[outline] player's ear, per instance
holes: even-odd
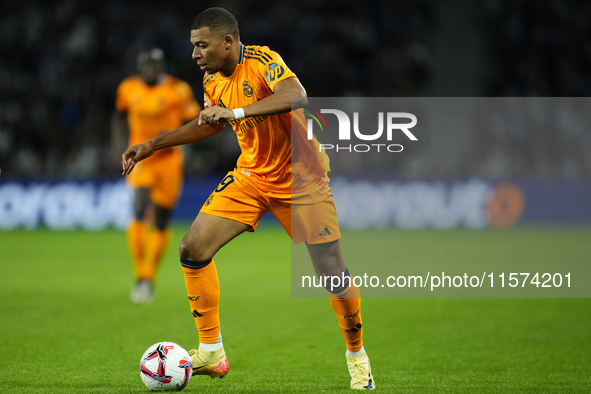
[[[227,34],[224,38],[224,43],[226,50],[229,50],[232,45],[234,41],[234,37],[230,34]]]

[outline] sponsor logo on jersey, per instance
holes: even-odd
[[[188,300],[193,301],[199,300],[200,298],[200,296],[188,296],[188,298],[187,296]]]
[[[249,130],[255,127],[266,120],[268,116],[254,116],[256,117],[251,117],[239,120],[230,121],[229,123],[233,126],[239,125],[239,129],[241,133],[245,133]],[[220,98],[219,106],[224,108],[228,108]]]
[[[207,200],[205,204],[203,205],[207,206],[210,205],[214,197],[213,193]]]
[[[244,133],[260,124],[266,120],[268,116],[255,116],[257,117],[252,117],[241,120],[240,129],[241,132]]]

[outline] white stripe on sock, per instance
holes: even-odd
[[[364,351],[364,347],[362,347],[359,351],[355,352],[349,351],[347,348],[346,352],[346,356],[349,357],[353,357],[361,355]]]
[[[199,348],[204,350],[205,351],[211,351],[209,352],[215,351],[223,347],[221,330],[215,343],[212,344],[208,343],[199,343]]]

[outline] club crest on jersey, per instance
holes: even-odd
[[[251,86],[249,85],[248,81],[244,81],[243,84],[243,91],[245,96],[247,97],[251,97],[253,94],[253,90]]]
[[[206,206],[210,205],[214,197],[213,193],[207,200],[205,204],[205,206]]]

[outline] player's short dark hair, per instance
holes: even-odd
[[[155,47],[150,49],[140,52],[137,58],[137,69],[141,71],[144,67],[149,66],[154,66],[158,67],[162,71],[166,65],[164,53],[160,48]]]
[[[238,23],[236,19],[230,12],[223,8],[219,7],[213,7],[207,9],[198,15],[193,21],[191,26],[191,30],[196,30],[206,26],[212,31],[224,34],[231,34],[238,38],[239,36],[239,32]]]
[[[164,62],[165,58],[164,57],[164,52],[159,48],[155,47],[150,49],[142,51],[138,56],[138,63],[144,63],[150,61]]]

